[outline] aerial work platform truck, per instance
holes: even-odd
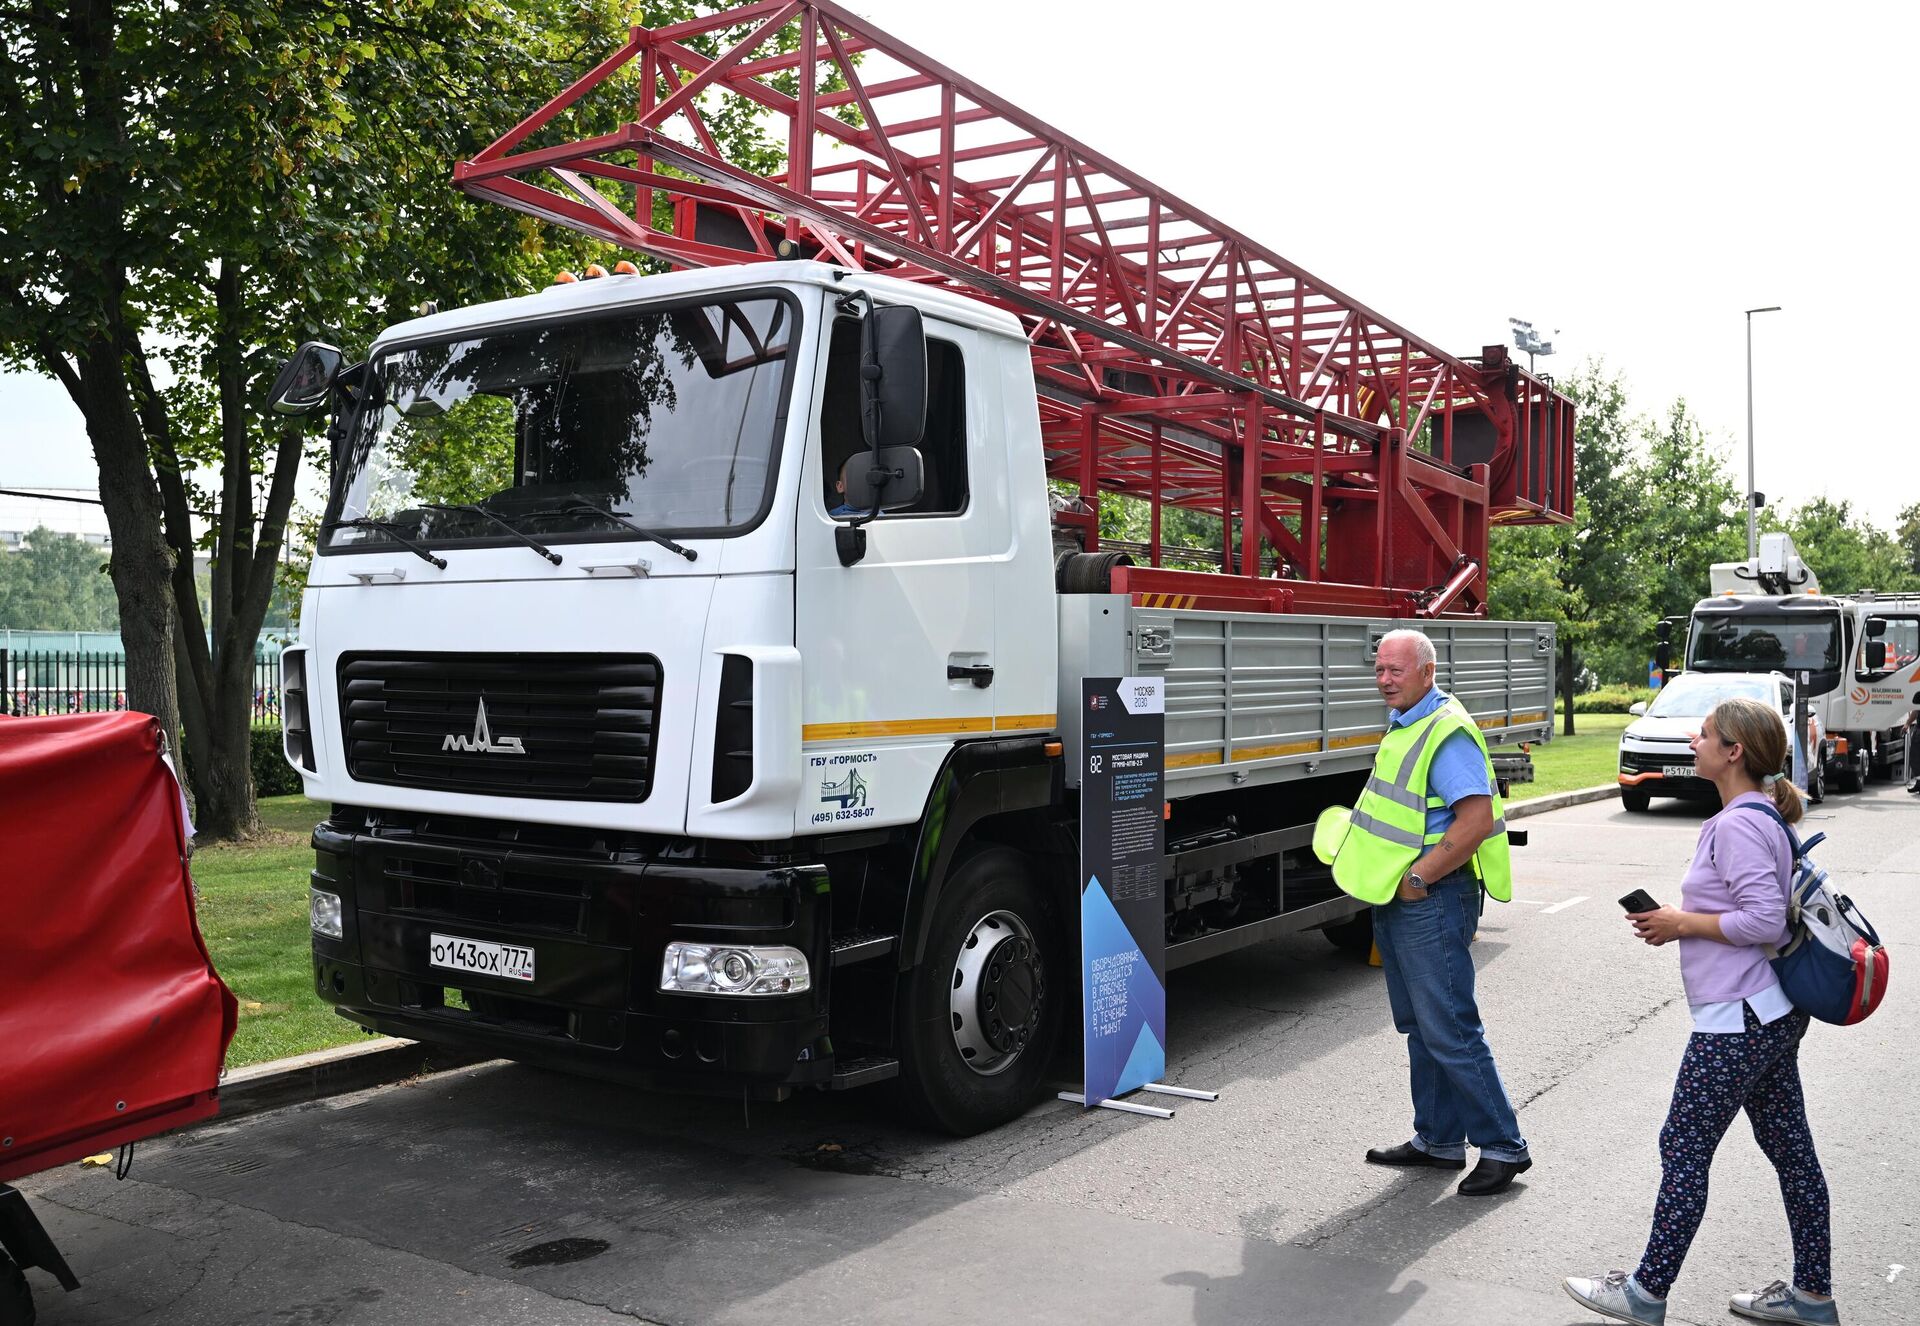
[[[314,988],[362,1026],[660,1088],[770,1097],[892,1079],[929,1125],[969,1133],[1011,1118],[1033,1101],[1074,1006],[1081,677],[1155,675],[1167,694],[1166,920],[1171,967],[1308,927],[1365,949],[1367,917],[1306,851],[1316,813],[1356,797],[1386,719],[1370,670],[1382,634],[1416,624],[1436,640],[1440,677],[1500,749],[1552,736],[1553,629],[1487,619],[1486,545],[1492,523],[1566,521],[1573,509],[1572,405],[1493,347],[1469,358],[1442,351],[1259,244],[833,5],[793,0],[646,30],[455,173],[462,189],[647,256],[518,298],[430,314],[386,330],[356,364],[329,346],[302,346],[275,390],[280,410],[332,410],[333,484],[295,644],[283,656],[287,757],[331,814],[314,834]],[[729,98],[785,130],[784,167],[770,174],[722,157],[706,121]],[[1141,512],[1145,537],[1111,547],[1102,514]],[[1195,512],[1207,546],[1169,542],[1165,515]]]

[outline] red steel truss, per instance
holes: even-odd
[[[683,266],[804,256],[958,290],[1017,315],[1031,340],[1048,474],[1076,483],[1090,508],[1104,491],[1148,502],[1150,566],[1117,571],[1114,586],[1167,603],[1192,598],[1281,611],[1484,613],[1488,525],[1568,521],[1573,507],[1573,404],[1491,346],[1472,359],[1447,354],[1219,221],[825,0],[762,0],[681,24],[632,30],[627,44],[454,173],[462,190]],[[1220,563],[1233,577],[1160,570],[1163,504],[1221,516]],[[784,135],[785,170],[765,175],[723,158],[708,121],[731,103]],[[596,91],[630,117],[612,131],[568,141],[562,130]],[[1066,513],[1092,550],[1099,542],[1092,517]]]

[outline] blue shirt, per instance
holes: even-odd
[[[1452,806],[1465,797],[1491,795],[1493,790],[1485,760],[1476,744],[1467,732],[1455,730],[1443,739],[1429,767],[1428,784],[1429,794],[1445,802],[1447,807],[1427,810],[1426,829],[1428,834],[1444,832],[1456,818]],[[1389,710],[1390,726],[1408,726],[1429,716],[1449,701],[1450,697],[1435,685],[1424,698],[1405,711]]]

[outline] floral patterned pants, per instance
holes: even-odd
[[[1830,1294],[1829,1193],[1807,1122],[1797,1060],[1798,1048],[1810,1019],[1800,1011],[1763,1026],[1747,1007],[1743,1033],[1692,1033],[1680,1067],[1667,1120],[1660,1134],[1663,1175],[1648,1245],[1634,1278],[1645,1292],[1666,1298],[1704,1215],[1707,1203],[1709,1169],[1717,1146],[1736,1115],[1745,1108],[1759,1146],[1776,1169],[1791,1232],[1794,1255],[1793,1283],[1805,1292]]]

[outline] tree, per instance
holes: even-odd
[[[1783,523],[1801,557],[1813,570],[1825,592],[1846,595],[1870,588],[1882,593],[1920,588],[1920,576],[1916,574],[1909,548],[1900,539],[1855,517],[1850,502],[1819,496],[1791,512]]]
[[[1633,640],[1644,658],[1651,652],[1653,618],[1688,614],[1697,601],[1708,594],[1711,565],[1717,561],[1736,560],[1745,556],[1745,516],[1725,458],[1711,446],[1683,400],[1676,400],[1663,423],[1645,426],[1647,453],[1635,472],[1646,496],[1643,517],[1621,532],[1638,543],[1626,550],[1646,567],[1649,617]]]
[[[128,655],[128,701],[185,735],[199,826],[214,839],[247,832],[254,821],[247,732],[254,645],[269,603],[301,458],[314,451],[312,430],[263,413],[262,390],[288,347],[309,337],[354,347],[425,300],[459,304],[528,290],[555,265],[599,253],[587,241],[501,209],[471,205],[447,183],[454,161],[470,156],[623,40],[630,13],[612,0],[72,0],[9,0],[0,6],[0,150],[16,167],[0,178],[0,362],[57,378],[85,417],[114,546],[113,578]],[[614,95],[564,114],[543,132],[557,135],[611,128],[633,102]],[[715,114],[715,134],[744,157],[770,152],[751,113],[737,107]],[[194,517],[209,526],[211,614],[203,614],[193,577]],[[651,6],[653,23],[687,17],[695,6],[675,0]]]
[[[22,549],[16,553],[0,549],[0,626],[23,631],[113,631],[119,628],[117,606],[104,554],[83,539],[38,528],[29,534]]]
[[[1895,536],[1907,561],[1908,570],[1920,577],[1920,502],[1903,508],[1899,515],[1899,523]]]

